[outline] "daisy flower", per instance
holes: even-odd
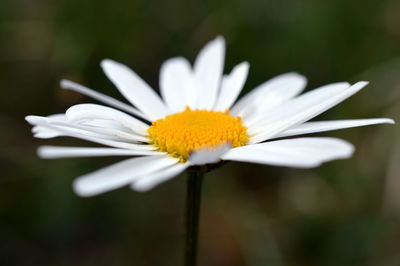
[[[111,107],[95,104],[80,104],[70,107],[65,113],[46,116],[27,116],[26,120],[33,125],[34,137],[45,139],[64,136],[78,138],[109,147],[67,147],[43,146],[38,149],[39,156],[43,158],[87,157],[100,156],[124,156],[131,157],[115,164],[77,178],[73,184],[74,191],[81,196],[91,196],[128,185],[138,191],[145,191],[176,176],[190,166],[212,164],[221,160],[249,162],[270,165],[300,168],[318,167],[323,162],[351,157],[354,149],[352,145],[344,140],[328,137],[292,137],[306,134],[383,123],[394,123],[392,119],[382,118],[307,122],[351,96],[366,86],[368,82],[361,81],[352,85],[346,82],[329,84],[301,94],[306,85],[306,77],[296,73],[287,73],[266,81],[237,101],[247,77],[250,63],[243,62],[234,67],[229,74],[223,75],[225,51],[225,42],[222,37],[218,37],[206,45],[200,52],[192,66],[185,58],[177,57],[168,60],[161,65],[159,84],[161,97],[131,69],[124,65],[108,59],[102,61],[101,66],[106,75],[131,105],[127,104],[68,80],[61,80],[61,88],[78,92],[104,103]]]

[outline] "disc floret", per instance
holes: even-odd
[[[215,148],[224,143],[228,143],[233,147],[237,147],[245,145],[248,141],[247,128],[242,124],[241,116],[234,117],[229,114],[229,110],[223,112],[204,110],[193,110],[187,107],[184,111],[166,116],[166,117],[153,122],[148,131],[151,144],[157,147],[159,151],[166,152],[172,156],[180,158],[181,162],[187,161],[189,154],[193,151],[204,148]]]

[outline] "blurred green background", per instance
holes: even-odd
[[[35,150],[41,144],[73,145],[82,143],[71,139],[37,140],[32,138],[29,127],[22,117],[29,114],[44,115],[63,112],[73,104],[93,101],[81,95],[61,90],[58,83],[61,78],[68,78],[117,98],[123,99],[99,69],[99,61],[104,58],[111,58],[129,65],[154,87],[158,88],[158,71],[161,63],[169,57],[183,55],[193,61],[201,46],[218,35],[224,35],[227,41],[226,73],[237,63],[247,59],[252,64],[245,91],[280,73],[296,71],[309,77],[308,89],[331,82],[368,80],[372,83],[363,91],[320,117],[324,119],[390,117],[399,121],[400,95],[400,2],[396,0],[344,0],[326,1],[308,0],[258,1],[208,1],[92,0],[87,1],[71,0],[1,0],[0,5],[0,168],[0,265],[100,266],[105,265],[181,265],[183,245],[183,218],[185,179],[183,175],[147,193],[138,193],[126,188],[91,198],[80,198],[72,192],[71,183],[75,177],[110,164],[117,159],[95,158],[57,160],[48,161],[37,158]],[[236,163],[229,163],[206,176],[204,187],[200,239],[200,265],[215,266],[263,265],[280,266],[400,266],[400,142],[398,126],[381,125],[322,134],[343,138],[355,144],[357,149],[352,159],[328,163],[317,169],[301,170]]]

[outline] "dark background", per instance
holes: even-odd
[[[82,143],[72,139],[38,140],[32,138],[29,127],[22,117],[29,114],[44,115],[65,111],[70,105],[93,101],[76,93],[60,90],[59,83],[60,78],[68,78],[115,97],[122,98],[98,67],[101,59],[111,58],[129,65],[154,87],[158,88],[158,73],[161,63],[169,57],[183,55],[193,61],[201,46],[218,35],[224,35],[227,41],[226,73],[237,63],[247,59],[251,65],[245,92],[280,72],[298,71],[309,78],[308,89],[331,82],[367,80],[372,82],[366,89],[320,117],[326,119],[389,117],[399,120],[400,98],[400,2],[396,0],[347,0],[325,1],[310,0],[258,1],[206,1],[92,0],[88,1],[74,0],[43,1],[25,0],[0,0],[0,7],[0,234],[0,265],[100,266],[105,265],[181,265],[183,244],[183,211],[186,179],[183,175],[147,193],[138,193],[126,188],[91,198],[80,198],[73,193],[71,183],[74,178],[117,161],[109,158],[42,160],[35,155],[36,148],[41,144],[76,145]],[[400,266],[400,182],[399,177],[400,143],[398,126],[381,125],[322,134],[343,138],[355,144],[357,149],[352,159],[327,163],[318,169],[300,170],[230,162],[205,177],[200,242],[200,265],[215,266],[263,265],[280,266]]]

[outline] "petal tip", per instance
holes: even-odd
[[[387,125],[388,124],[396,124],[395,120],[388,118],[386,120]]]
[[[131,188],[131,189],[138,192],[142,192],[142,193],[150,191],[153,187],[154,186],[150,186],[146,183],[142,182],[138,182],[140,181],[134,183],[130,186]]]
[[[85,189],[85,185],[80,183],[83,183],[81,182],[80,182],[79,178],[75,180],[74,179],[72,186],[72,190],[73,188],[74,193],[80,197],[90,197],[95,195],[98,193],[94,193],[94,192],[87,189]]]
[[[356,86],[362,88],[366,86],[371,82],[368,81],[359,81],[352,85],[352,87],[354,87]]]
[[[32,117],[34,116],[31,115],[26,116],[24,117],[25,121],[26,121],[31,124],[32,124]]]
[[[76,86],[80,86],[78,84],[70,80],[66,79],[61,79],[60,82],[60,87],[63,89],[72,89],[78,87]]]
[[[46,154],[46,150],[45,146],[40,146],[37,150],[36,152],[39,158],[45,159],[47,158]]]
[[[222,54],[224,54],[225,46],[226,46],[225,39],[222,35],[218,35],[217,37],[210,41],[200,50],[199,55],[205,53],[203,52],[215,50],[218,51],[222,51],[221,55]]]
[[[65,89],[66,88],[67,88],[70,81],[66,79],[61,79],[60,82],[60,87]]]
[[[354,145],[347,141],[340,139],[336,139],[338,146],[341,145],[341,153],[340,151],[337,157],[339,159],[347,159],[352,157],[355,151],[355,149]]]
[[[225,39],[223,35],[217,35],[213,41],[214,41],[218,43],[225,44]]]
[[[100,63],[101,68],[106,69],[114,66],[118,64],[120,64],[111,59],[105,58],[107,59],[103,59]]]
[[[39,123],[44,122],[43,117],[38,116],[34,115],[29,115],[25,117],[25,119],[29,124],[34,125],[41,124]]]
[[[276,77],[285,78],[291,80],[297,80],[297,81],[302,83],[302,84],[304,87],[307,83],[307,77],[297,72],[293,71],[294,72],[289,72],[278,76]]]
[[[248,72],[250,65],[251,64],[247,61],[244,61],[242,62],[236,67],[241,68],[245,71]]]

